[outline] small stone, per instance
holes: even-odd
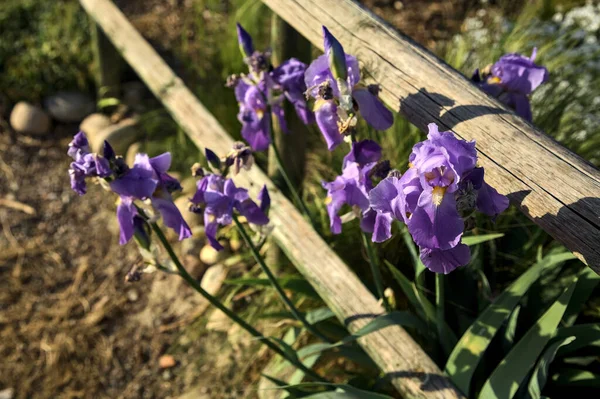
[[[13,399],[15,391],[14,388],[5,388],[7,389],[0,390],[0,399]]]
[[[242,246],[242,241],[236,238],[232,238],[229,243],[230,248],[232,252],[236,252],[240,250]]]
[[[167,381],[172,379],[173,375],[172,371],[168,369],[166,371],[165,369],[161,375],[163,379]]]
[[[26,102],[18,102],[12,110],[10,117],[10,124],[14,130],[20,133],[26,133],[40,135],[48,132],[50,125],[50,118],[43,109],[39,107]]]
[[[48,97],[44,101],[44,105],[52,117],[60,122],[69,123],[77,122],[81,121],[95,110],[96,105],[93,99],[87,94],[80,92],[60,92]]]
[[[127,150],[125,158],[127,165],[132,166],[135,160],[135,156],[141,151],[141,143],[137,142],[136,142],[132,144],[131,144]]]
[[[200,251],[199,257],[202,262],[207,265],[212,265],[226,258],[228,255],[225,250],[217,251],[213,247],[209,245],[205,245]]]
[[[119,124],[112,125],[100,131],[96,137],[90,138],[90,145],[93,152],[99,152],[103,149],[103,144],[105,140],[109,142],[115,151],[117,155],[121,154],[125,154],[129,146],[137,140],[141,134],[138,128],[136,119],[132,118],[127,118],[118,123]]]
[[[166,369],[171,368],[176,366],[177,362],[173,356],[171,355],[164,355],[159,358],[159,367],[162,369]]]
[[[139,299],[139,295],[138,291],[134,289],[131,289],[127,291],[126,296],[127,294],[127,299],[131,302],[135,302]]]
[[[79,129],[85,133],[89,139],[98,135],[103,129],[108,128],[111,124],[110,119],[106,115],[99,113],[93,113],[85,118],[81,123]]]

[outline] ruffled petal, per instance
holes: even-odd
[[[498,193],[496,189],[484,182],[478,192],[477,200],[476,204],[479,211],[493,218],[507,209],[509,205],[509,201],[507,197]]]
[[[332,101],[322,101],[317,105],[318,107],[315,112],[316,120],[317,124],[325,139],[329,150],[331,151],[337,147],[343,140],[343,136],[339,133],[339,128],[337,123],[339,119],[337,112],[337,107]]]
[[[124,245],[133,237],[134,233],[134,217],[137,215],[137,211],[134,205],[132,200],[128,198],[121,197],[120,203],[117,207],[117,218],[120,228],[120,245]]]
[[[219,251],[224,248],[218,241],[216,236],[217,236],[219,224],[216,222],[210,222],[211,216],[205,213],[204,219],[205,229],[205,234],[210,244],[215,250]]]
[[[358,142],[353,142],[351,148],[350,152],[344,157],[342,167],[344,168],[350,162],[356,162],[360,165],[363,166],[368,163],[377,162],[381,158],[382,150],[379,144],[372,140],[363,140]]]
[[[387,213],[377,212],[376,214],[375,221],[372,238],[372,242],[383,242],[388,240],[392,236],[391,231],[392,218],[391,214]]]
[[[458,267],[468,264],[470,260],[470,248],[466,245],[461,243],[453,248],[446,250],[420,248],[420,257],[424,265],[430,270],[436,273],[448,274],[449,273]]]
[[[446,193],[443,197],[439,205],[434,204],[431,190],[426,190],[420,195],[417,207],[409,219],[407,224],[410,232],[415,242],[421,247],[433,249],[448,249],[454,247],[459,242],[464,230],[464,223],[457,211],[456,206],[456,202],[452,193]]]
[[[370,207],[380,212],[393,212],[392,203],[400,194],[398,188],[398,179],[394,177],[389,177],[379,182],[379,184],[369,192],[369,197]]]
[[[153,206],[159,211],[163,219],[164,224],[175,231],[179,236],[179,240],[182,240],[191,236],[192,234],[191,230],[178,209],[170,199],[159,198],[153,197],[152,202]]]
[[[169,169],[171,165],[172,158],[170,153],[167,152],[152,158],[151,157],[149,161],[153,168],[157,173],[166,173]]]
[[[367,122],[370,125],[377,130],[386,130],[392,126],[393,122],[393,114],[385,107],[381,101],[366,88],[357,88],[353,90],[352,95],[354,99],[358,104],[359,112]]]
[[[256,203],[250,199],[247,199],[238,203],[236,206],[240,215],[244,216],[248,221],[250,223],[257,225],[265,225],[269,223],[269,219],[266,215]]]

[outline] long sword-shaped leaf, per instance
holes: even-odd
[[[493,372],[484,385],[479,395],[479,399],[511,399],[529,372],[532,366],[546,345],[552,338],[563,316],[576,285],[574,281],[537,321],[518,342]]]
[[[600,275],[596,274],[591,268],[587,267],[580,273],[575,291],[568,306],[563,319],[563,325],[570,326],[574,324],[579,313],[593,291],[600,282]]]
[[[469,236],[463,236],[462,239],[462,243],[469,246],[473,246],[479,244],[499,238],[503,237],[505,235],[502,233],[496,233],[494,234],[477,235]]]
[[[471,381],[473,375],[486,349],[498,330],[530,287],[539,277],[542,272],[556,266],[564,261],[575,258],[572,253],[561,253],[547,256],[531,267],[500,295],[478,318],[460,339],[450,355],[445,367],[445,371],[456,386],[469,397]]]
[[[557,341],[551,342],[539,359],[529,383],[528,388],[529,397],[533,399],[541,399],[541,392],[545,385],[548,378],[548,373],[550,365],[554,359],[559,349],[563,346],[568,345],[576,339],[572,336]]]

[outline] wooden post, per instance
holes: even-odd
[[[300,193],[305,172],[306,149],[308,132],[307,128],[297,115],[292,104],[287,101],[283,104],[288,129],[287,133],[283,132],[277,118],[273,118],[275,145],[278,149],[283,159],[284,167],[289,177]],[[273,65],[277,66],[289,58],[294,57],[306,63],[310,62],[311,52],[311,44],[286,22],[273,13],[271,21],[271,38],[272,60]],[[271,179],[289,199],[289,193],[278,169],[273,150],[269,149],[268,175]],[[282,251],[274,244],[269,250],[267,257],[268,264],[273,267],[275,271],[280,271],[282,264]]]
[[[92,40],[95,68],[95,77],[97,88],[97,99],[110,98],[116,98],[120,97],[120,91],[121,75],[124,63],[121,56],[118,51],[104,33],[101,28],[96,22],[92,20],[91,25]]]

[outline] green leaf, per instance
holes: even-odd
[[[558,375],[554,375],[552,379],[555,384],[565,386],[577,387],[600,388],[600,375],[588,371],[576,369],[563,368]]]
[[[560,340],[564,339],[570,336],[574,336],[578,339],[567,347],[563,347],[559,349],[558,356],[561,357],[565,356],[578,350],[590,346],[595,346],[600,347],[600,324],[582,324],[573,326],[561,328],[557,331],[555,339]]]
[[[432,326],[436,326],[436,311],[433,305],[417,288],[414,283],[409,280],[405,275],[388,261],[384,259],[384,262],[398,283],[412,305],[424,320]],[[447,324],[445,321],[443,327],[443,334],[448,337],[451,342],[453,348],[457,341],[457,337]],[[435,329],[431,329],[427,332],[436,333]]]
[[[537,321],[518,342],[508,354],[495,369],[484,385],[478,398],[494,398],[511,399],[516,392],[545,346],[551,339],[563,316],[576,285],[574,281],[543,315]]]
[[[486,349],[500,327],[510,315],[523,296],[531,286],[540,276],[542,272],[546,272],[551,268],[558,265],[566,260],[574,258],[573,253],[567,253],[555,254],[545,257],[531,267],[514,282],[486,309],[463,335],[451,353],[444,369],[454,384],[464,393],[469,396],[472,377]]]
[[[382,394],[359,389],[346,384],[325,383],[317,382],[312,382],[284,385],[278,385],[279,380],[275,380],[265,375],[266,378],[273,380],[278,387],[274,389],[293,389],[302,391],[302,388],[318,388],[323,387],[334,388],[337,390],[316,393],[305,397],[308,398],[332,398],[339,399],[337,398],[356,399],[393,399],[392,397]],[[346,396],[317,396],[324,394],[342,394]]]
[[[563,318],[563,325],[569,326],[574,324],[581,309],[600,281],[600,275],[596,274],[591,268],[585,267],[581,272],[578,279],[574,294],[573,295]]]
[[[493,234],[478,235],[468,236],[463,236],[462,239],[462,243],[469,246],[473,246],[479,244],[499,238],[503,237],[505,235],[502,233],[495,233]]]
[[[315,324],[336,316],[328,307],[322,307],[310,311],[306,313],[305,317],[307,321],[311,324]]]
[[[404,225],[402,228],[402,235],[409,252],[412,259],[415,270],[415,279],[417,282],[421,274],[426,268],[420,259],[419,255],[416,248],[409,231]]]
[[[348,336],[337,342],[332,344],[322,343],[312,345],[312,352],[304,353],[304,357],[312,354],[339,347],[352,342],[366,335],[392,325],[400,325],[404,327],[410,327],[418,329],[418,330],[427,331],[427,326],[417,317],[409,312],[399,311],[395,311],[390,313],[379,316],[358,330],[353,334]]]
[[[551,342],[547,347],[541,356],[534,370],[528,386],[528,391],[531,398],[536,399],[540,399],[542,390],[544,387],[548,378],[548,373],[550,365],[561,347],[569,344],[575,340],[574,335],[563,339]]]
[[[513,346],[515,341],[517,325],[519,314],[520,314],[521,306],[517,305],[511,314],[509,318],[505,329],[502,343],[502,347],[504,351],[504,353],[508,353]]]
[[[279,284],[284,288],[296,293],[301,294],[314,299],[320,299],[319,296],[309,283],[305,279],[297,277],[286,277],[278,279]],[[272,287],[271,283],[268,279],[256,278],[240,278],[238,279],[232,279],[224,281],[226,284],[237,285],[245,285],[255,287]]]

